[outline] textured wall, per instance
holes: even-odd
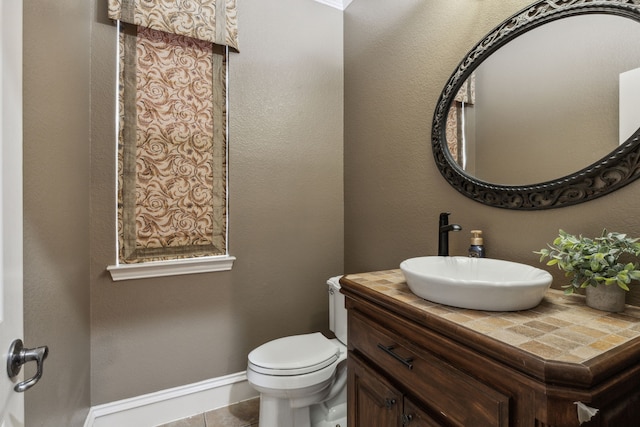
[[[56,1],[24,0],[24,296],[25,344],[30,347],[48,345],[50,351],[42,380],[25,394],[26,426],[81,426],[89,409],[89,218],[90,178],[89,160],[90,147],[89,106],[90,3],[67,0]],[[25,375],[31,375],[35,366],[28,366]]]
[[[92,147],[91,256],[91,400],[94,405],[246,370],[246,355],[257,345],[279,336],[328,329],[326,278],[343,272],[343,93],[342,12],[309,0],[244,0],[238,3],[240,54],[231,53],[229,80],[229,252],[237,258],[233,271],[113,283],[104,268],[115,262],[114,147],[115,27],[106,17],[106,2],[97,1],[92,33]]]
[[[407,257],[437,254],[437,214],[442,211],[452,211],[451,221],[463,225],[464,231],[450,235],[451,253],[465,255],[469,244],[469,230],[477,228],[485,230],[485,244],[489,256],[538,265],[538,258],[532,251],[541,248],[555,237],[560,227],[569,232],[598,235],[603,227],[640,236],[640,218],[637,214],[640,207],[640,183],[635,183],[611,195],[577,206],[539,212],[518,212],[487,207],[464,197],[447,184],[438,172],[432,157],[430,143],[431,123],[436,103],[443,86],[465,53],[493,27],[531,2],[527,0],[504,2],[432,0],[401,0],[390,2],[383,0],[354,1],[345,11],[345,266],[347,272],[368,271],[397,267]],[[556,287],[563,284],[562,275],[554,271]]]

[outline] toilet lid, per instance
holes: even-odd
[[[264,344],[251,351],[248,357],[249,365],[254,371],[270,375],[299,375],[316,371],[332,364],[338,359],[340,349],[328,339],[319,333],[291,336],[277,339]]]

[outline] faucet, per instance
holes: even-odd
[[[451,214],[448,212],[442,212],[439,217],[439,229],[438,252],[438,256],[449,256],[449,231],[458,231],[463,230],[461,226],[457,224],[449,224],[448,217]]]

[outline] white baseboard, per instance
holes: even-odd
[[[238,373],[144,395],[92,407],[85,422],[84,427],[152,427],[227,406],[235,403],[253,398],[259,395],[247,382],[246,372]]]

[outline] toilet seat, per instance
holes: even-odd
[[[248,357],[249,367],[256,372],[274,376],[286,376],[301,375],[317,371],[329,366],[338,360],[341,350],[330,340],[317,331],[316,333],[284,337],[266,343],[253,350]]]

